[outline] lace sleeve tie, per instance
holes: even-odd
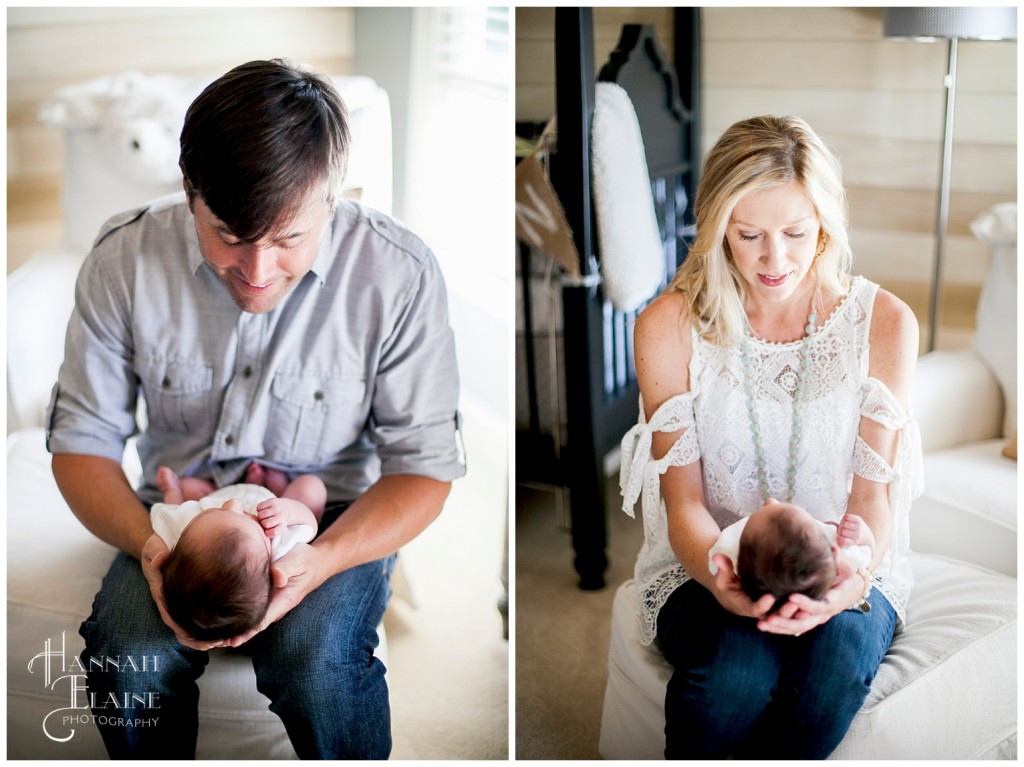
[[[854,468],[855,473],[869,480],[891,484],[890,497],[894,512],[903,513],[909,511],[910,502],[923,492],[923,473],[920,434],[917,422],[906,411],[884,383],[874,378],[868,378],[861,389],[861,415],[891,430],[901,431],[895,466],[891,466],[858,435],[856,442]]]
[[[646,421],[642,397],[639,404],[639,421],[622,437],[621,448],[620,487],[623,497],[623,511],[633,518],[635,504],[642,494],[643,498],[641,506],[646,530],[654,529],[660,502],[660,477],[669,467],[686,465],[700,458],[696,435],[693,402],[694,391],[678,394],[664,402],[653,414],[650,421]],[[651,452],[654,432],[682,432],[664,456],[655,460]]]

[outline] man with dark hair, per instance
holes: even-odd
[[[133,692],[158,693],[155,728],[99,725],[111,757],[194,758],[197,730],[198,679],[214,646],[241,646],[252,656],[259,687],[284,722],[296,752],[302,758],[387,758],[391,746],[388,696],[382,664],[373,655],[396,551],[437,517],[454,480],[465,472],[457,446],[457,373],[443,281],[435,258],[419,239],[385,215],[339,197],[350,142],[344,105],[327,78],[278,60],[242,64],[207,87],[188,110],[180,142],[185,191],[107,221],[81,270],[59,380],[54,392],[48,437],[56,480],[75,515],[97,536],[120,549],[82,628],[89,690],[99,702]],[[168,550],[150,524],[147,506],[161,498],[154,479],[160,466],[222,486],[238,481],[253,460],[291,474],[315,474],[325,481],[329,501],[317,539],[293,549],[273,566],[274,594],[266,618],[256,631],[221,642],[200,642],[184,634],[164,610],[160,571]],[[160,657],[158,667],[124,675],[91,668],[87,658],[143,655]],[[137,432],[144,480],[135,491],[120,469],[125,441]],[[138,398],[145,402],[145,425],[136,427]]]

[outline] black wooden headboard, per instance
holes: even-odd
[[[579,256],[581,279],[561,284],[561,349],[554,373],[563,382],[567,426],[564,446],[556,445],[550,434],[540,433],[532,411],[529,429],[516,433],[516,478],[567,486],[575,562],[582,589],[603,588],[606,567],[607,509],[618,507],[618,497],[606,499],[605,457],[617,448],[622,436],[637,419],[638,392],[632,357],[632,329],[638,312],[619,313],[605,298],[600,284],[600,256],[591,201],[590,132],[597,80],[617,82],[629,94],[640,124],[665,255],[664,285],[685,257],[687,237],[692,233],[692,205],[698,172],[699,22],[699,9],[683,8],[675,10],[675,63],[666,60],[649,26],[625,25],[617,47],[595,78],[592,8],[559,8],[555,10],[557,150],[551,154],[549,173],[571,228]],[[530,385],[537,386],[528,262],[525,257],[521,289],[524,305]],[[531,389],[531,409],[537,399]]]

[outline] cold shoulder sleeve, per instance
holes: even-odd
[[[917,423],[906,411],[884,383],[877,379],[868,377],[861,388],[861,415],[879,424],[887,429],[899,431],[901,435],[895,466],[891,466],[858,435],[856,446],[854,472],[870,480],[898,485],[901,491],[900,496],[908,506],[910,501],[921,494],[923,487],[922,461],[920,435]],[[893,495],[897,492],[894,486]]]
[[[909,586],[913,579],[906,558],[910,543],[909,514],[912,501],[923,492],[923,462],[918,424],[902,406],[885,384],[877,379],[868,377],[861,387],[861,415],[891,430],[900,431],[900,436],[895,463],[891,466],[858,435],[854,458],[854,473],[870,480],[889,484],[889,499],[892,518],[892,542],[879,570],[883,574],[903,581]],[[902,598],[898,593],[886,594],[901,616],[905,609],[906,593],[902,591]]]
[[[646,532],[654,529],[660,502],[660,478],[670,467],[687,465],[699,459],[700,455],[696,434],[693,399],[694,395],[692,391],[676,395],[664,402],[647,422],[643,402],[640,397],[638,423],[625,434],[621,442],[620,488],[623,496],[623,510],[632,518],[636,501],[642,496],[641,507]],[[664,456],[655,460],[651,452],[654,433],[659,432],[671,433],[682,432]]]

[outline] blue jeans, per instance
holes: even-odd
[[[271,700],[270,708],[281,718],[299,758],[342,759],[387,759],[391,748],[390,712],[384,665],[372,654],[379,641],[376,631],[388,602],[394,555],[340,573],[324,583],[288,613],[239,649],[252,657],[258,689]],[[120,552],[104,579],[90,616],[79,629],[87,646],[81,660],[85,666],[92,710],[111,758],[194,759],[198,724],[198,680],[208,661],[208,653],[181,646],[161,619],[137,560]]]
[[[662,650],[674,669],[666,694],[666,758],[681,759],[824,759],[838,746],[865,699],[894,634],[896,615],[888,600],[875,590],[869,597],[871,612],[845,611],[799,638],[759,632],[753,619],[740,617],[725,610],[708,590],[692,579],[675,590],[658,615],[658,637]]]

